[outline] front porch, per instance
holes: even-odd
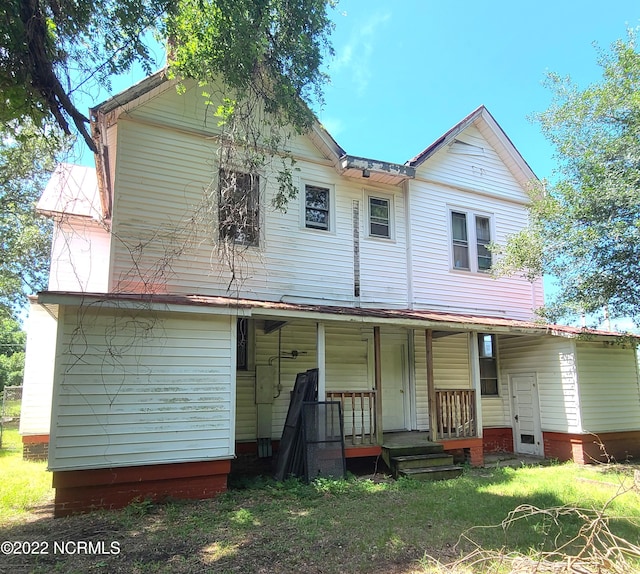
[[[483,441],[476,428],[475,391],[470,389],[453,389],[439,390],[435,389],[435,397],[434,422],[429,431],[413,431],[385,432],[381,429],[378,395],[375,391],[334,390],[326,393],[326,400],[341,402],[344,424],[345,457],[350,458],[384,455],[385,450],[405,449],[409,455],[414,451],[425,450],[435,444],[442,446],[445,452],[455,454],[456,462],[468,462],[475,466],[481,466],[483,462]]]

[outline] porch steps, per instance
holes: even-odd
[[[441,480],[453,478],[462,475],[462,467],[453,464],[453,456],[445,453],[443,445],[436,443],[428,442],[423,440],[418,444],[406,444],[396,441],[383,444],[382,449],[382,457],[395,478],[404,476],[419,480]]]

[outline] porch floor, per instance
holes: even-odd
[[[382,447],[385,448],[412,447],[426,447],[438,444],[429,440],[429,435],[427,432],[415,431],[400,431],[398,432],[387,432],[383,433],[383,438]]]

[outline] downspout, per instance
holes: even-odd
[[[414,307],[413,270],[412,245],[412,228],[411,209],[410,180],[406,179],[403,183],[403,190],[405,201],[405,238],[406,244],[405,246],[406,254],[407,298],[407,308],[412,310]]]

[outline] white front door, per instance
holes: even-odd
[[[514,445],[516,453],[527,454],[538,456],[543,456],[543,449],[536,375],[533,373],[509,375],[510,390],[512,406]]]
[[[408,398],[407,393],[407,345],[388,339],[382,343],[381,354],[382,398],[383,420],[383,431],[407,430],[406,403]]]

